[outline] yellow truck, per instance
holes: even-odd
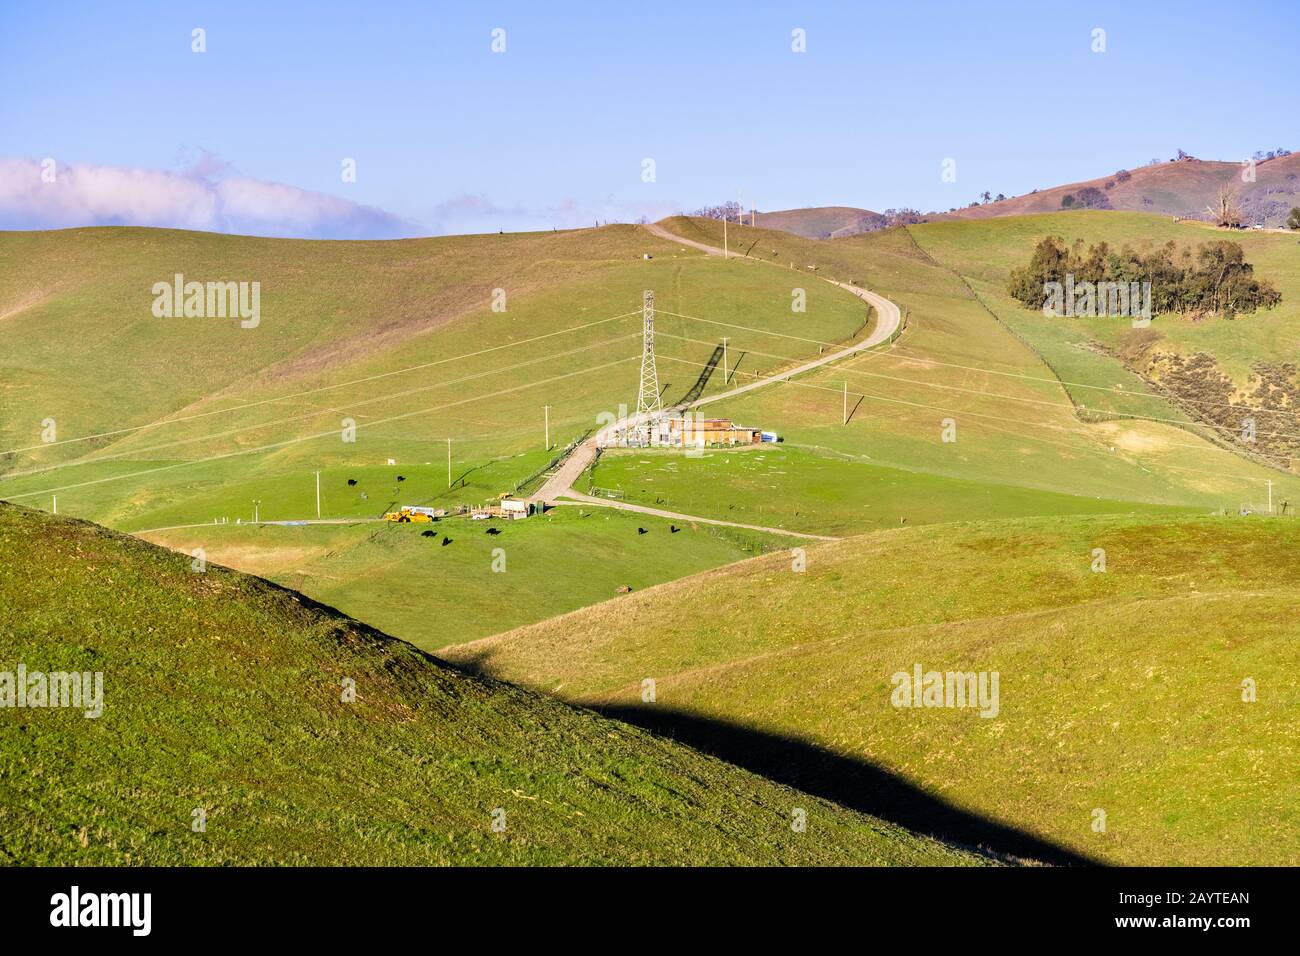
[[[432,522],[439,516],[436,509],[416,506],[403,506],[399,511],[386,513],[383,518],[387,521],[401,523],[419,523]]]

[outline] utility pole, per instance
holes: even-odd
[[[549,440],[549,408],[552,407],[548,404],[544,406],[544,411],[545,447],[548,452],[551,446]]]
[[[316,512],[317,520],[321,518],[320,480],[320,473],[318,469],[315,474],[316,507]]]
[[[52,513],[57,515],[57,494],[53,498],[53,504]]]
[[[260,523],[260,500],[256,499],[253,501],[254,507],[254,523]]]
[[[728,341],[728,337],[724,336],[722,340],[723,348],[724,383],[725,386],[729,381],[727,351]]]
[[[724,260],[728,258],[727,235],[727,226],[728,220],[724,213],[723,221],[724,229]]]
[[[847,413],[847,380],[843,384],[843,402],[842,425],[847,425],[848,414]]]
[[[452,470],[451,447],[452,438],[447,438],[447,463],[448,489],[450,490],[452,484]]]
[[[1273,513],[1272,494],[1272,485],[1273,483],[1271,479],[1267,479],[1268,493],[1268,510],[1271,515]]]

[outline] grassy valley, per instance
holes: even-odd
[[[80,671],[103,674],[102,715],[92,719],[73,709],[10,709],[0,723],[0,852],[10,864],[72,865],[279,864],[833,864],[969,864],[988,860],[766,780],[683,746],[536,694],[462,674],[403,642],[263,581],[217,567],[195,573],[188,558],[81,522],[0,504],[0,657],[35,672]],[[806,812],[807,830],[798,833],[791,825],[796,808]]]

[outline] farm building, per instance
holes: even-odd
[[[737,424],[728,419],[684,419],[672,423],[680,426],[681,438],[673,444],[692,445],[747,445],[759,443],[761,439],[761,430]]]
[[[502,499],[501,506],[503,516],[510,519],[527,518],[532,511],[532,506],[530,502],[520,499],[510,498]]]
[[[505,496],[500,499],[498,504],[483,505],[475,506],[469,509],[471,520],[480,520],[496,518],[504,518],[508,520],[513,520],[526,518],[535,513],[540,513],[542,509],[538,503],[527,500]]]

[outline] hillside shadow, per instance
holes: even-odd
[[[1031,860],[1053,865],[1100,866],[1104,863],[1013,827],[956,806],[871,763],[839,755],[807,741],[745,727],[655,705],[649,706],[605,705],[590,708],[602,715],[677,741],[772,780],[948,843],[977,848],[998,858]]]

